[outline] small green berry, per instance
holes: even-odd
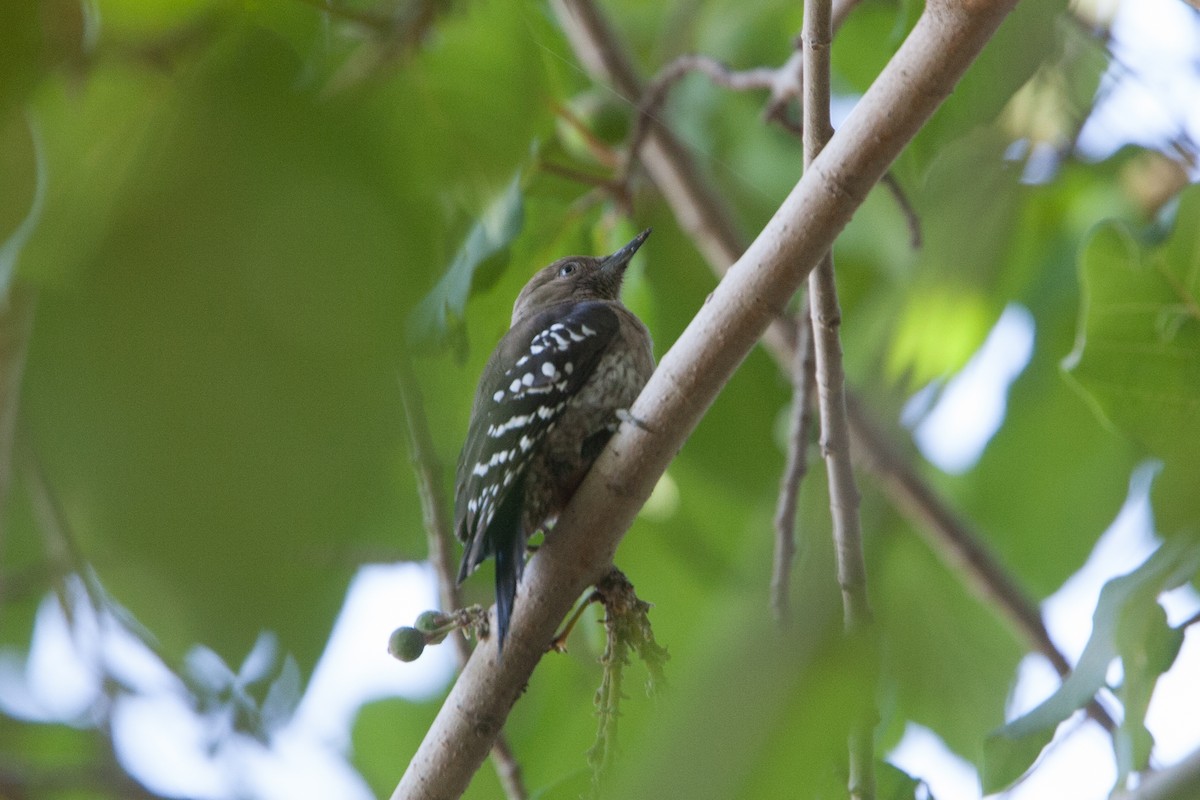
[[[426,635],[415,628],[406,626],[395,629],[389,637],[388,650],[391,655],[399,660],[406,662],[411,662],[419,658],[424,649],[426,642]]]
[[[430,645],[440,644],[454,627],[452,616],[437,611],[429,610],[420,614],[414,623],[414,627],[426,635],[426,643]]]
[[[420,613],[414,624],[415,628],[425,634],[436,634],[441,632],[440,629],[450,621],[448,617],[440,612],[431,610]]]

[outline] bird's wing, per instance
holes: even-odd
[[[523,485],[523,478],[536,448],[556,423],[567,403],[587,380],[619,329],[618,315],[604,302],[585,302],[547,310],[508,332],[497,348],[481,380],[467,438],[458,463],[456,487],[456,533],[467,544],[459,577],[461,581],[499,546],[510,546],[520,524],[520,498],[509,498],[512,492]],[[495,365],[512,364],[508,369]]]

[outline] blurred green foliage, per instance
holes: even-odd
[[[309,678],[356,565],[425,556],[419,504],[401,433],[398,365],[411,355],[441,461],[454,464],[482,361],[507,326],[513,298],[532,270],[568,252],[608,252],[646,225],[656,228],[630,274],[626,295],[665,353],[716,281],[650,184],[634,184],[632,220],[588,175],[606,179],[629,124],[629,102],[589,83],[543,2],[374,2],[232,1],[47,0],[0,4],[0,237],[16,266],[10,293],[35,310],[27,345],[0,353],[5,403],[17,398],[12,376],[25,356],[16,439],[0,544],[0,644],[27,649],[38,599],[74,570],[90,573],[146,630],[167,663],[182,672],[197,643],[234,665],[269,631],[281,651],[262,680]],[[914,251],[900,206],[882,189],[863,205],[836,247],[851,382],[889,420],[917,387],[946,381],[968,361],[1008,303],[1025,305],[1037,329],[1033,359],[1008,392],[1007,418],[975,466],[953,477],[919,466],[1036,600],[1052,592],[1079,567],[1124,500],[1132,469],[1147,456],[1165,462],[1153,509],[1165,533],[1195,535],[1197,296],[1195,193],[1153,226],[1121,186],[1142,155],[1127,149],[1105,164],[1083,165],[1064,154],[1047,180],[1024,180],[1033,145],[1070,149],[1037,133],[1081,124],[1106,59],[1061,22],[1065,2],[1023,2],[956,91],[893,169],[918,217],[925,244]],[[864,530],[882,651],[879,697],[866,697],[872,672],[842,639],[823,467],[815,462],[802,491],[792,630],[780,632],[769,618],[767,592],[789,383],[760,351],[736,374],[667,474],[678,498],[641,517],[618,556],[671,654],[666,695],[625,701],[615,796],[837,797],[845,784],[845,731],[866,700],[878,701],[880,753],[898,741],[908,720],[931,727],[952,749],[979,764],[985,737],[999,726],[1023,644],[927,547],[869,478],[862,481]],[[762,225],[800,174],[799,142],[759,120],[759,96],[732,95],[691,76],[663,109],[748,233]],[[545,659],[506,727],[530,786],[550,799],[584,791],[602,644],[590,613],[566,656]],[[800,23],[798,5],[727,0],[657,4],[620,0],[604,5],[647,74],[681,52],[702,51],[740,68],[782,63]],[[870,0],[855,10],[832,50],[836,93],[862,93],[917,18],[917,3]],[[390,792],[437,707],[389,699],[363,709],[354,730],[354,762],[376,793]],[[40,771],[112,757],[99,733],[0,719],[0,745]],[[433,325],[459,322],[457,359],[406,335],[406,324],[423,297]],[[1071,87],[1071,97],[1039,103],[1028,87],[1050,75]],[[497,778],[485,767],[467,797],[499,797]],[[912,783],[889,772],[888,792],[911,797]],[[491,595],[483,577],[465,587],[471,602]],[[58,531],[48,530],[42,484],[58,514]],[[102,786],[65,797],[110,796]],[[1059,364],[1073,351],[1069,382]]]

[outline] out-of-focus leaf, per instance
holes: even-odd
[[[992,124],[1016,91],[1058,50],[1059,19],[1067,5],[1066,0],[1049,0],[1045,2],[1019,4],[1007,17],[951,94],[907,150],[921,162],[927,163],[938,156],[945,146],[978,126]]]
[[[236,665],[262,630],[272,630],[306,672],[316,662],[361,546],[399,551],[422,541],[416,495],[406,488],[395,381],[408,279],[395,257],[412,234],[395,232],[393,193],[377,179],[385,152],[371,145],[375,124],[292,88],[297,64],[286,48],[266,33],[234,27],[220,49],[147,101],[154,107],[129,128],[105,120],[137,104],[133,89],[147,79],[106,71],[82,97],[48,90],[43,115],[51,167],[46,213],[21,259],[21,277],[42,287],[23,388],[22,411],[27,430],[80,547],[113,595],[158,636],[169,662],[176,662],[198,639]],[[88,174],[115,193],[95,208],[76,206],[55,176],[56,158],[77,164],[66,172],[88,187]],[[138,144],[117,145],[118,129]],[[98,130],[93,150],[86,133]]]
[[[915,778],[888,762],[878,762],[875,769],[876,787],[876,799],[881,800],[914,800],[917,792],[924,782],[919,779]],[[926,793],[927,800],[937,800],[931,793]]]
[[[464,342],[461,321],[467,301],[475,293],[490,288],[508,261],[511,242],[519,233],[524,222],[521,176],[518,172],[503,192],[473,225],[446,272],[437,284],[415,309],[409,322],[408,331],[410,345],[424,353],[453,343],[460,355]]]
[[[1035,598],[1047,596],[1083,564],[1095,542],[1117,514],[1128,491],[1130,476],[1140,459],[1127,440],[1106,429],[1087,409],[1082,397],[1064,382],[1059,362],[1073,342],[1075,318],[1072,248],[1055,248],[1052,240],[1043,239],[1047,250],[1034,256],[1032,279],[1021,295],[1034,319],[1034,349],[1030,363],[1009,387],[1004,420],[972,472],[949,479],[934,478],[958,501],[1000,558]]]
[[[20,103],[36,83],[44,67],[42,60],[45,44],[39,20],[39,5],[33,2],[9,2],[0,4],[0,119],[7,117]]]
[[[921,386],[959,370],[979,347],[1004,308],[1004,297],[995,291],[1009,265],[1008,253],[1017,224],[1020,196],[1017,171],[1002,158],[1007,141],[999,132],[982,127],[946,146],[932,162],[922,183],[909,189],[920,216],[924,242],[916,257],[919,271],[909,280],[887,357],[891,376],[904,376],[910,385]],[[971,181],[963,181],[963,175],[972,175]]]
[[[970,759],[977,756],[979,742],[1002,718],[1011,678],[1022,655],[1021,643],[1007,630],[995,611],[970,595],[953,573],[948,571],[904,522],[893,521],[880,547],[881,552],[871,576],[874,607],[883,640],[884,686],[895,701],[900,719],[913,721],[936,731],[950,749]],[[954,692],[946,692],[947,685],[954,685]]]
[[[1009,735],[1002,731],[992,735],[985,740],[981,762],[979,766],[981,784],[986,795],[1011,785],[1028,772],[1042,752],[1052,741],[1057,725],[1046,727],[1032,730],[1022,735]]]
[[[1118,775],[1117,785],[1123,785],[1128,775],[1148,767],[1155,740],[1145,724],[1145,718],[1158,678],[1172,666],[1183,643],[1184,633],[1168,624],[1165,610],[1158,603],[1146,607],[1126,609],[1116,636],[1123,668],[1123,678],[1117,694],[1121,701],[1123,714],[1114,738],[1114,749],[1117,757]]]
[[[294,711],[302,696],[303,682],[299,667],[295,659],[289,655],[283,659],[278,675],[271,683],[260,708],[263,729],[269,735],[283,726],[292,718]]]
[[[1191,484],[1200,467],[1200,347],[1200,275],[1194,250],[1200,227],[1200,191],[1187,191],[1179,208],[1169,240],[1160,247],[1142,246],[1128,228],[1114,223],[1099,228],[1088,241],[1080,262],[1080,280],[1084,290],[1076,347],[1064,362],[1067,376],[1104,419],[1164,462],[1162,479],[1168,488],[1183,480]],[[1154,494],[1156,520],[1164,534],[1195,527],[1200,515],[1200,494],[1193,491],[1168,493],[1171,502],[1161,502],[1162,494]]]
[[[1058,725],[1087,704],[1105,684],[1107,669],[1114,658],[1129,659],[1134,669],[1132,678],[1137,682],[1133,697],[1149,692],[1157,675],[1170,666],[1179,645],[1172,643],[1173,636],[1160,630],[1165,621],[1157,596],[1194,578],[1200,567],[1200,543],[1177,536],[1166,541],[1135,571],[1110,580],[1102,589],[1093,618],[1093,631],[1075,668],[1054,693],[1035,708],[996,731],[986,741],[982,777],[985,794],[1000,790],[1022,775],[1052,737]],[[1141,755],[1147,755],[1150,741],[1146,739],[1141,715],[1135,706],[1135,723],[1123,735],[1126,760],[1131,764]]]

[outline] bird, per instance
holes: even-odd
[[[486,362],[474,399],[467,436],[456,467],[455,532],[465,546],[457,581],[461,583],[489,557],[495,557],[495,587],[498,652],[502,654],[524,566],[528,538],[552,526],[619,425],[655,369],[652,340],[646,326],[619,299],[626,268],[652,230],[647,228],[610,256],[572,256],[560,259],[535,273],[515,300],[510,326]]]

